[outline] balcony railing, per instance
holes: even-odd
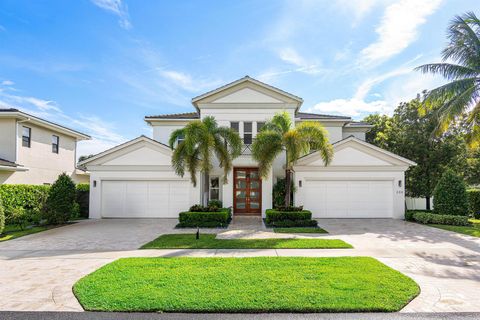
[[[243,144],[242,149],[242,155],[251,155],[252,153],[252,146],[254,139],[252,138],[253,139],[248,139],[247,143],[245,143],[245,139],[242,139]]]

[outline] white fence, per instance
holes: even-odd
[[[406,210],[426,210],[426,199],[424,198],[419,198],[405,197],[406,206]],[[430,198],[430,209],[433,209],[433,198],[434,197]]]

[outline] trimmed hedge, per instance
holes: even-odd
[[[472,215],[477,219],[480,219],[480,189],[469,189],[467,191],[469,203],[469,210]]]
[[[288,220],[292,221],[301,220],[311,220],[312,215],[311,211],[307,210],[297,211],[281,211],[274,209],[267,209],[266,212],[266,224],[270,224],[274,222]]]
[[[470,223],[467,216],[451,215],[442,215],[426,212],[412,211],[411,215],[414,221],[424,224],[436,224],[447,225],[462,226],[466,226],[470,225]]]
[[[29,215],[23,219],[30,219],[38,222],[41,218],[41,213],[45,205],[50,187],[41,185],[3,184],[5,185],[0,185],[0,198],[2,199],[5,213],[5,220],[7,224],[14,224],[19,218],[17,214],[18,208],[22,209]]]
[[[301,227],[317,227],[319,223],[315,220],[281,220],[279,221],[274,221],[267,225],[270,227],[286,228]]]
[[[191,228],[202,227],[209,228],[222,227],[226,227],[230,223],[231,217],[231,208],[223,208],[216,212],[181,212],[179,215],[179,224],[176,226],[179,228]]]
[[[433,194],[433,202],[434,206],[433,209],[434,213],[444,215],[454,215],[467,216],[469,213],[469,206],[465,183],[462,178],[457,175],[453,170],[449,169],[445,171],[435,187]]]
[[[0,233],[1,235],[4,229],[5,223],[5,214],[2,201],[2,199],[0,196]]]

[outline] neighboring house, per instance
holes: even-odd
[[[76,182],[88,182],[89,178],[86,172],[76,168],[76,146],[78,141],[91,139],[88,135],[76,131],[31,115],[15,109],[0,109],[0,184],[31,184],[35,185],[52,184],[62,172],[66,172]]]
[[[268,178],[260,180],[256,163],[251,156],[250,146],[262,125],[280,111],[286,110],[297,124],[303,121],[318,121],[328,130],[330,142],[334,145],[334,157],[331,164],[325,167],[319,155],[315,152],[300,159],[295,167],[295,203],[313,211],[314,218],[393,218],[402,219],[404,215],[404,173],[413,162],[365,142],[365,133],[370,129],[369,125],[353,121],[350,117],[299,112],[303,99],[251,78],[248,76],[192,99],[196,111],[188,113],[148,116],[144,120],[153,128],[153,139],[142,136],[99,154],[82,162],[91,173],[90,218],[178,217],[178,213],[188,209],[191,205],[199,203],[203,185],[199,173],[197,186],[193,188],[188,175],[182,178],[176,175],[171,166],[172,151],[167,144],[171,132],[197,119],[213,115],[220,126],[228,126],[238,131],[244,142],[243,154],[234,161],[234,168],[228,177],[228,183],[222,184],[222,168],[214,167],[209,179],[209,199],[220,199],[226,207],[232,206],[234,214],[261,214],[272,207],[272,188],[277,179],[284,177],[284,154],[277,158]]]

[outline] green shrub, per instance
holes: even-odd
[[[1,235],[4,229],[5,223],[5,214],[2,199],[0,196],[0,233]]]
[[[275,209],[267,209],[266,212],[266,223],[268,224],[272,224],[273,222],[287,220],[293,220],[291,221],[300,220],[310,220],[312,216],[311,212],[307,210],[299,211],[279,211]]]
[[[76,201],[79,205],[80,212],[79,217],[88,218],[89,216],[89,196],[90,186],[87,182],[82,184],[77,184],[76,187]]]
[[[71,178],[63,172],[51,187],[49,193],[46,204],[45,217],[48,224],[62,224],[67,222],[70,218],[75,203],[76,193],[75,185]]]
[[[266,224],[270,227],[288,228],[293,227],[316,227],[319,223],[315,220],[310,220],[282,220],[271,222],[270,224]]]
[[[8,217],[7,224],[16,226],[23,230],[28,226],[29,222],[29,220],[26,211],[23,207],[17,207],[13,208],[8,209]]]
[[[453,170],[449,169],[444,172],[444,173],[438,182],[433,193],[434,198],[433,200],[434,208],[433,212],[437,214],[448,215],[456,215],[465,216],[469,215],[468,198],[465,184],[462,178],[455,174]]]
[[[231,208],[223,208],[215,212],[190,212],[192,211],[184,212],[179,213],[179,223],[176,227],[226,227],[229,223],[231,219]]]
[[[21,207],[25,209],[32,209],[39,212],[44,208],[50,187],[51,186],[25,185],[13,185],[5,184],[0,186],[0,198],[2,198],[5,214],[6,221],[10,220],[9,219],[9,214],[11,211],[11,209]]]
[[[71,213],[70,218],[71,219],[75,219],[80,217],[80,205],[76,202],[74,202]]]
[[[409,210],[405,211],[405,220],[408,221],[415,221],[413,215],[417,212],[415,211],[414,211]]]
[[[279,206],[275,207],[275,210],[279,211],[288,212],[298,212],[303,211],[303,206]]]
[[[208,203],[208,207],[213,207],[222,208],[223,206],[223,205],[222,201],[218,200],[210,200]]]
[[[480,189],[469,189],[467,191],[469,202],[469,210],[472,215],[477,219],[480,219]]]
[[[447,225],[462,226],[466,226],[470,225],[470,223],[467,216],[451,215],[444,215],[436,214],[425,212],[413,212],[413,219],[417,222],[424,224],[436,224]]]
[[[286,180],[287,179],[283,178],[282,179],[278,179],[276,183],[273,185],[272,194],[272,198],[273,202],[272,206],[275,208],[286,205],[285,204],[286,186]],[[291,201],[293,204],[293,195],[295,191],[295,187],[293,179],[292,179],[291,183],[292,197]]]
[[[189,211],[192,212],[216,212],[220,211],[220,207],[213,205],[204,206],[200,205],[195,205],[191,207],[190,207]]]

